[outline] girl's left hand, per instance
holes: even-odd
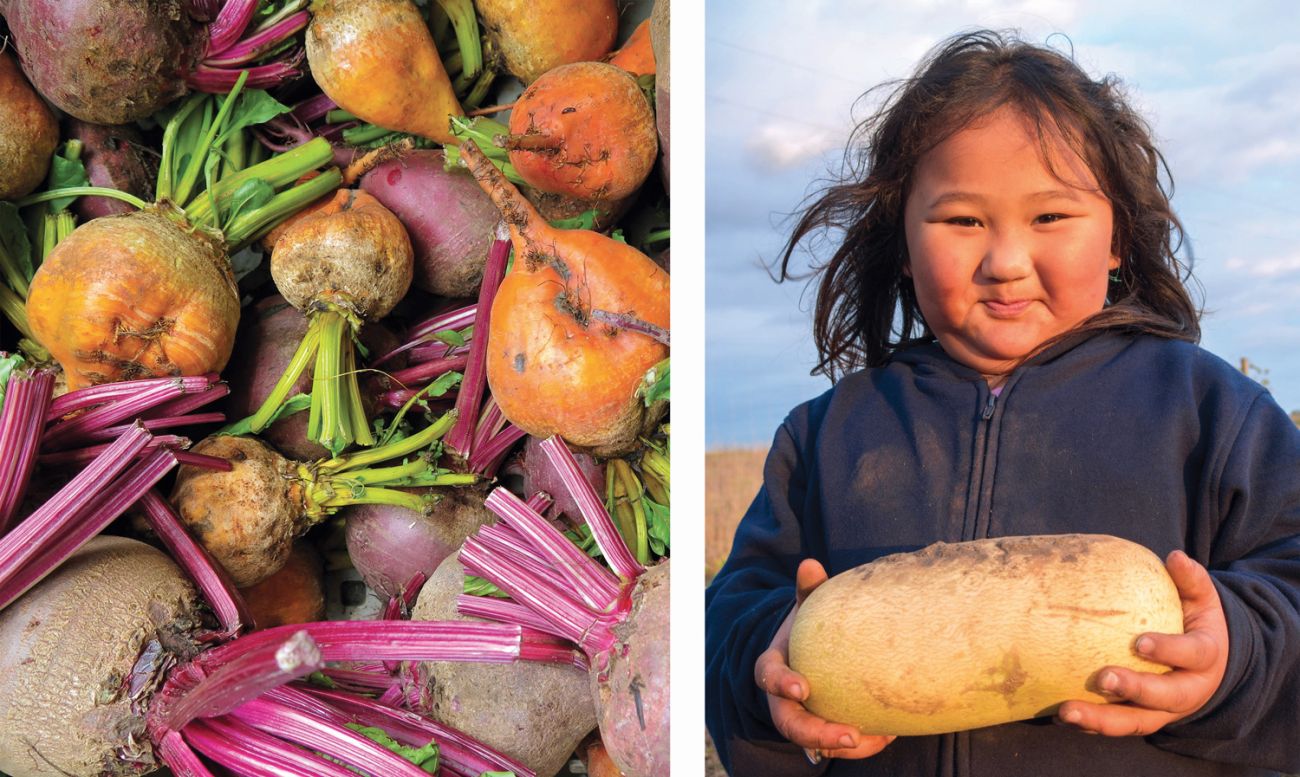
[[[1220,685],[1226,669],[1229,646],[1226,620],[1218,593],[1206,569],[1181,551],[1173,551],[1166,560],[1166,566],[1180,594],[1184,615],[1184,635],[1146,633],[1136,641],[1138,655],[1174,669],[1166,674],[1140,672],[1113,666],[1103,668],[1096,678],[1102,692],[1114,698],[1116,703],[1102,704],[1074,701],[1063,703],[1058,711],[1058,720],[1088,732],[1112,736],[1144,736],[1191,714],[1208,702]]]

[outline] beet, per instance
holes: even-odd
[[[470,175],[460,170],[445,170],[442,150],[415,150],[399,158],[380,164],[362,178],[360,186],[393,212],[407,229],[415,252],[414,284],[421,289],[444,297],[463,298],[476,296],[482,278],[485,261],[500,217],[490,200]]]
[[[469,489],[422,489],[439,493],[443,496],[434,506],[431,514],[425,515],[401,507],[388,505],[356,505],[340,512],[346,519],[346,534],[349,556],[368,586],[384,599],[401,593],[407,583],[419,572],[430,578],[443,560],[458,549],[465,539],[482,526],[496,521],[495,515],[483,506],[483,493]]]
[[[243,317],[236,338],[236,355],[224,375],[231,389],[226,406],[229,416],[234,419],[247,417],[255,412],[270,393],[291,359],[308,326],[308,319],[279,295],[273,295],[256,302],[251,313]],[[259,437],[290,458],[302,461],[316,460],[328,456],[328,450],[307,438],[308,412],[302,411],[280,419],[259,433]],[[397,337],[379,323],[362,327],[360,339],[373,356],[385,354],[398,346]],[[311,387],[312,368],[310,364],[289,394],[308,393]],[[372,375],[367,374],[363,382],[363,399],[369,403],[383,388],[364,390]],[[367,412],[374,412],[374,407],[367,406]]]
[[[552,514],[563,514],[575,523],[582,523],[582,517],[576,501],[564,484],[540,447],[541,440],[530,435],[526,438],[519,460],[519,467],[523,475],[523,490],[525,498],[541,490],[551,496],[553,501]],[[606,489],[605,465],[588,455],[575,452],[574,456],[587,480],[598,494],[603,494]]]
[[[59,139],[57,122],[51,112],[24,77],[15,61],[8,53],[0,51],[0,168],[4,173],[0,178],[0,200],[18,199],[33,191],[44,179]]]
[[[612,628],[617,641],[609,653],[609,663],[604,670],[590,672],[591,690],[596,700],[601,737],[610,756],[624,772],[633,777],[668,774],[670,758],[669,724],[670,720],[670,612],[669,563],[665,561],[647,570],[638,580],[632,592],[632,611],[624,622]]]
[[[0,695],[0,771],[23,777],[144,774],[156,768],[144,722],[148,693],[138,699],[127,693],[126,679],[153,688],[149,675],[170,667],[175,657],[184,660],[198,652],[191,636],[199,626],[195,592],[179,568],[161,552],[138,541],[102,535],[91,540],[37,586],[0,613]],[[136,677],[132,669],[149,644],[158,654],[158,661]],[[135,766],[122,757],[132,753]]]
[[[145,200],[152,199],[156,185],[159,160],[155,154],[147,152],[141,134],[135,127],[127,125],[107,126],[71,119],[66,124],[65,138],[82,141],[83,147],[79,160],[84,164],[90,185],[123,191]],[[72,206],[81,221],[88,221],[94,218],[131,212],[135,209],[120,200],[102,197],[79,197]]]
[[[522,762],[541,776],[558,773],[585,735],[596,726],[596,716],[586,673],[572,667],[528,662],[501,664],[436,662],[422,664],[421,712],[462,731]],[[413,620],[479,621],[456,612],[456,598],[463,590],[464,571],[456,554],[448,557],[424,586],[412,614]]]
[[[196,67],[206,52],[208,41],[203,21],[195,12],[191,0],[0,0],[0,14],[6,19],[28,78],[40,93],[62,110],[82,120],[102,124],[123,124],[147,117],[188,91],[184,77]]]

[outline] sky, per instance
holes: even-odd
[[[934,44],[956,32],[979,27],[1019,29],[1028,41],[1073,51],[1076,60],[1093,78],[1113,73],[1122,80],[1131,101],[1151,125],[1175,183],[1173,204],[1186,229],[1204,309],[1202,346],[1236,365],[1248,358],[1251,377],[1266,383],[1284,409],[1300,410],[1300,244],[1296,239],[1300,207],[1300,49],[1292,7],[1281,2],[1193,3],[1050,0],[922,0],[906,3],[853,0],[809,0],[796,4],[771,0],[709,0],[705,9],[704,51],[705,199],[705,408],[707,448],[766,445],[789,409],[829,388],[827,379],[808,375],[816,360],[811,335],[812,294],[800,282],[773,283],[764,264],[778,256],[801,201],[838,168],[850,130],[874,105],[857,99],[881,81],[905,77]]]

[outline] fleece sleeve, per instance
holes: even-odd
[[[754,665],[793,606],[795,574],[800,560],[809,555],[803,525],[809,483],[803,457],[788,419],[777,434],[765,466],[763,487],[738,526],[729,558],[706,591],[706,722],[721,759],[730,774],[817,775],[826,769],[810,765],[799,748],[786,741],[772,724],[765,695],[754,682]]]
[[[1300,772],[1300,742],[1295,723],[1300,714],[1300,430],[1266,392],[1254,401],[1223,459],[1221,476],[1213,480],[1218,486],[1208,497],[1221,518],[1212,531],[1203,533],[1205,547],[1194,554],[1207,565],[1221,597],[1229,630],[1229,661],[1218,691],[1201,710],[1152,736],[1153,743],[1169,751],[1214,761],[1268,768],[1291,773]]]

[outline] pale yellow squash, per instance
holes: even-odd
[[[1143,632],[1182,633],[1182,612],[1178,592],[1158,556],[1138,544],[1105,535],[1070,534],[997,538],[960,543],[939,543],[916,552],[888,556],[831,578],[812,593],[797,613],[790,640],[789,665],[809,679],[808,709],[827,720],[855,724],[866,734],[926,735],[970,729],[1051,714],[1066,700],[1106,701],[1096,693],[1096,674],[1107,664],[1159,673],[1169,669],[1137,657],[1133,647]]]

